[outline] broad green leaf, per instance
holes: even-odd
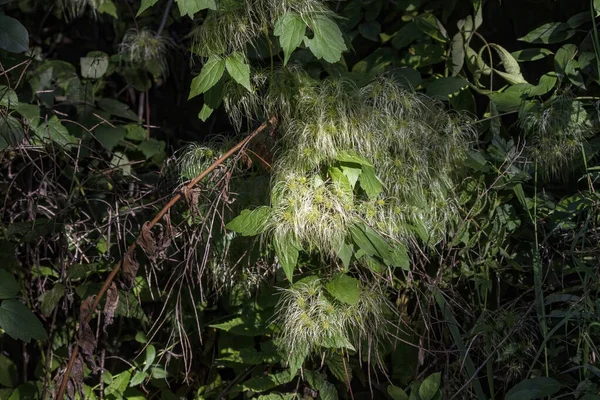
[[[389,385],[387,388],[387,393],[391,396],[393,400],[409,400],[408,396],[404,390],[398,387],[393,385]]]
[[[381,26],[379,22],[375,21],[366,21],[368,22],[361,23],[358,27],[359,33],[365,38],[375,42],[380,42],[379,34],[381,33]]]
[[[103,110],[109,112],[113,116],[124,118],[133,121],[138,121],[138,116],[132,111],[128,105],[117,100],[106,98],[102,98],[97,101],[98,106]]]
[[[284,13],[276,22],[274,28],[274,35],[279,37],[280,45],[284,52],[284,66],[288,61],[293,51],[301,44],[305,34],[306,28],[306,24],[299,15],[292,13]]]
[[[6,270],[0,269],[0,299],[8,299],[16,297],[20,289],[19,285],[13,275]]]
[[[40,124],[40,108],[38,105],[23,103],[20,102],[15,109],[24,119],[26,124],[33,128],[34,128]]]
[[[18,106],[19,102],[16,92],[8,87],[4,85],[0,85],[0,106],[10,108],[14,108]]]
[[[336,250],[336,253],[342,262],[342,263],[344,267],[345,271],[347,271],[350,264],[350,261],[353,253],[353,249],[352,246],[346,243],[343,243],[340,248]]]
[[[39,340],[44,340],[48,338],[45,330],[38,318],[24,305],[19,301],[15,299],[2,300],[0,307],[0,327],[10,336],[15,339],[28,342],[32,339]]]
[[[411,270],[410,269],[410,258],[408,253],[408,249],[402,244],[399,243],[394,245],[392,249],[391,259],[393,267],[399,267],[407,271]]]
[[[442,43],[447,43],[449,39],[446,31],[438,19],[431,13],[427,12],[419,15],[415,18],[415,22],[418,28],[424,33],[436,40]]]
[[[266,391],[288,383],[295,377],[295,374],[290,373],[290,371],[285,371],[277,373],[270,373],[264,376],[257,376],[249,379],[242,384],[243,390],[245,391],[249,391],[258,393]]]
[[[113,17],[118,19],[118,14],[116,6],[113,0],[104,0],[99,6],[97,10],[100,13],[111,15]]]
[[[338,274],[325,285],[326,289],[333,297],[342,302],[351,305],[356,305],[360,299],[361,287],[360,281],[345,274]]]
[[[289,238],[286,237],[282,238],[275,236],[273,242],[276,254],[280,264],[287,278],[291,282],[293,282],[293,273],[297,263],[299,255],[299,251]]]
[[[0,354],[0,386],[7,387],[11,388],[17,385],[18,381],[18,373],[17,368],[14,362],[9,358],[2,354]]]
[[[572,28],[575,29],[586,23],[590,22],[593,14],[588,11],[584,11],[582,12],[574,15],[568,19],[566,23]]]
[[[125,391],[129,385],[131,377],[131,371],[125,371],[113,377],[112,382],[105,389],[105,394],[109,395],[110,394],[117,394],[122,395]]]
[[[372,229],[361,222],[362,223],[355,223],[349,227],[349,231],[353,240],[360,249],[366,254],[372,256],[378,256],[385,261],[390,261],[392,257],[388,244],[381,236]]]
[[[572,37],[577,31],[572,30],[568,24],[560,22],[553,22],[551,23],[547,23],[537,28],[530,32],[525,36],[518,39],[518,40],[530,43],[539,43],[550,44],[562,42]]]
[[[528,92],[528,97],[542,96],[546,94],[553,89],[556,84],[558,80],[557,73],[551,72],[541,76],[538,85],[532,87]]]
[[[13,53],[23,53],[29,49],[29,37],[27,29],[16,19],[7,16],[3,14],[0,14],[0,48]]]
[[[330,18],[324,15],[318,15],[308,19],[308,24],[314,35],[312,39],[305,37],[304,40],[306,45],[317,59],[323,59],[330,63],[335,63],[340,60],[342,54],[347,48],[340,29],[336,23]]]
[[[516,51],[511,53],[513,57],[514,57],[516,61],[521,62],[536,61],[544,58],[549,55],[554,53],[548,49],[542,48],[532,48],[530,49],[524,49]]]
[[[339,188],[341,189],[349,195],[353,194],[352,193],[352,185],[347,177],[340,168],[334,167],[330,167],[328,170],[329,176],[331,177],[331,181]]]
[[[457,32],[453,37],[450,45],[451,76],[455,77],[462,71],[465,61],[465,46],[464,37],[462,32]]]
[[[121,126],[112,127],[106,124],[102,124],[93,131],[93,135],[104,148],[110,152],[126,137],[127,130]]]
[[[60,121],[56,116],[52,116],[52,118],[46,122],[43,123],[35,128],[34,129],[36,136],[43,140],[51,140],[64,147],[68,147],[72,145],[77,143],[77,139],[73,136],[69,134],[68,130],[64,127]]]
[[[361,156],[353,150],[344,150],[337,153],[336,160],[343,162],[352,163],[368,166],[372,166],[372,164],[365,158]]]
[[[82,77],[87,78],[97,79],[102,77],[106,72],[108,68],[109,62],[109,58],[107,54],[102,52],[89,52],[86,57],[80,58],[81,73]]]
[[[142,141],[146,140],[147,136],[147,130],[142,127],[142,126],[134,124],[128,124],[123,127],[126,129],[126,139],[132,140],[135,141]]]
[[[427,93],[430,97],[446,100],[450,97],[456,95],[461,91],[468,87],[468,82],[464,78],[456,77],[444,77],[433,81],[427,85]]]
[[[221,78],[225,70],[225,60],[217,56],[211,56],[204,65],[199,75],[192,80],[190,92],[188,100],[200,94],[204,93],[214,86]]]
[[[165,153],[165,147],[166,145],[164,141],[160,141],[151,137],[150,139],[145,140],[138,145],[138,150],[142,152],[147,160],[156,157],[162,158]]]
[[[483,54],[491,47],[500,57],[502,68],[503,66],[504,72],[494,68],[494,72],[504,78],[508,82],[514,85],[515,84],[526,83],[526,82],[520,70],[520,67],[514,56],[501,46],[492,43],[481,48],[478,56],[479,58],[478,63],[482,69],[482,73],[489,75],[491,74],[491,67],[486,64],[483,60]]]
[[[391,44],[394,48],[399,50],[404,48],[408,46],[418,39],[419,39],[425,36],[414,21],[411,21],[398,30],[393,36]]]
[[[145,360],[143,370],[144,372],[148,370],[152,365],[154,362],[156,354],[156,351],[154,346],[150,344],[150,345],[147,346]]]
[[[192,19],[194,18],[194,14],[202,10],[206,9],[217,10],[216,0],[175,0],[178,6],[180,13],[182,17],[188,15]]]
[[[252,92],[252,88],[250,82],[250,69],[249,65],[245,62],[243,53],[238,52],[234,52],[225,59],[225,64],[227,71],[232,78],[241,85],[245,87],[248,91]]]
[[[214,110],[206,104],[204,104],[198,115],[198,118],[204,122],[211,116]]]
[[[157,0],[142,0],[141,3],[140,7],[136,15],[136,17],[140,16],[144,11],[153,6],[159,1]]]
[[[519,109],[523,101],[526,97],[532,87],[532,86],[528,84],[512,85],[503,92],[496,92],[489,94],[490,99],[493,101],[499,111],[506,112],[515,111]]]
[[[419,388],[419,395],[422,400],[433,400],[440,387],[441,381],[441,373],[437,372],[430,375],[422,382]]]
[[[131,175],[131,166],[128,157],[124,153],[120,152],[114,152],[113,156],[111,160],[111,166],[116,169],[119,169],[125,175]]]
[[[360,185],[370,199],[374,199],[382,192],[383,188],[382,184],[375,174],[375,169],[371,166],[363,165],[363,172],[359,177],[359,181]]]
[[[57,283],[52,289],[45,292],[39,297],[40,307],[40,311],[45,317],[49,317],[52,313],[65,293],[65,288],[63,284]]]
[[[252,210],[245,209],[235,218],[226,225],[226,228],[241,234],[243,236],[254,236],[263,233],[271,215],[272,209],[266,205]]]
[[[573,44],[566,44],[561,47],[556,53],[554,59],[554,64],[555,70],[558,74],[565,75],[565,71],[568,63],[574,59],[578,51],[577,47]]]
[[[505,400],[531,400],[544,398],[555,394],[560,391],[562,386],[559,382],[552,378],[546,377],[539,377],[531,379],[526,379],[520,382],[510,389],[506,394]]]
[[[341,171],[347,179],[352,190],[354,188],[362,171],[362,167],[358,164],[350,163],[342,163],[340,166]]]
[[[136,386],[143,382],[147,377],[146,373],[142,371],[136,371],[129,383],[129,386],[132,387]]]
[[[586,89],[584,79],[579,69],[579,63],[576,59],[571,59],[567,64],[565,68],[565,74],[571,82],[576,86],[584,90]]]
[[[16,146],[23,142],[24,136],[23,126],[21,124],[17,119],[10,115],[6,116],[0,117],[0,150],[6,149],[11,146]]]

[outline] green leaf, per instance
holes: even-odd
[[[445,77],[443,78],[437,79],[428,84],[427,89],[427,94],[432,97],[445,100],[448,100],[451,96],[456,95],[461,91],[468,87],[468,81],[462,78],[458,77]]]
[[[369,40],[376,42],[380,42],[379,34],[381,33],[381,24],[376,21],[366,21],[368,22],[361,23],[358,27],[359,33],[364,37]]]
[[[551,72],[541,76],[538,85],[532,87],[528,92],[528,97],[541,96],[546,94],[553,89],[556,84],[558,80],[557,73]]]
[[[388,385],[387,390],[388,394],[392,397],[393,400],[409,400],[408,396],[404,390],[398,387],[393,385]]]
[[[410,258],[408,253],[408,249],[402,244],[398,243],[392,250],[391,258],[392,266],[401,268],[407,271],[411,270],[410,269]]]
[[[35,128],[34,129],[36,136],[43,140],[51,140],[64,147],[68,147],[76,143],[77,143],[77,139],[73,136],[69,134],[68,130],[64,127],[60,121],[56,116],[52,116],[52,118],[46,122],[43,123]]]
[[[19,301],[15,299],[3,300],[0,306],[0,327],[10,336],[15,339],[28,342],[32,339],[39,340],[44,340],[48,338],[45,330],[38,318],[24,305]]]
[[[361,222],[362,223],[355,223],[349,227],[349,231],[353,240],[360,249],[366,254],[372,256],[378,256],[385,261],[390,261],[392,257],[388,244],[381,236],[372,229]]]
[[[155,5],[158,1],[159,0],[142,0],[141,3],[140,7],[136,15],[136,17],[140,16],[145,10]]]
[[[33,128],[37,127],[40,123],[40,107],[33,104],[21,103],[21,101],[15,109],[24,119],[26,124]]]
[[[549,55],[554,53],[548,49],[542,48],[532,48],[530,49],[525,49],[516,51],[511,53],[513,57],[514,57],[516,61],[521,62],[536,61],[544,58]]]
[[[250,82],[250,69],[249,65],[245,63],[244,56],[241,52],[234,52],[226,58],[225,63],[227,71],[232,78],[237,82],[243,86],[250,92],[252,92],[252,88]]]
[[[202,10],[206,9],[217,10],[216,0],[176,0],[181,16],[189,15],[192,20],[194,18],[194,14]]]
[[[337,153],[336,159],[341,162],[344,162],[358,164],[366,166],[372,166],[372,164],[365,158],[361,156],[353,150],[344,150]]]
[[[154,346],[150,344],[150,345],[147,346],[145,360],[143,370],[144,372],[148,370],[152,365],[154,362],[156,354],[156,351]]]
[[[136,371],[136,372],[129,382],[129,386],[132,387],[136,386],[143,382],[147,377],[147,375],[145,372],[141,371]]]
[[[158,156],[164,156],[165,146],[166,145],[164,141],[159,141],[153,138],[148,139],[142,142],[138,145],[138,149],[142,152],[147,160],[153,157]]]
[[[552,378],[546,377],[538,377],[531,379],[526,379],[518,383],[507,392],[505,399],[508,400],[529,400],[540,399],[549,396],[551,396],[559,392],[562,386],[559,382]]]
[[[360,165],[353,163],[341,163],[340,168],[350,185],[351,189],[354,188],[362,171],[362,167]]]
[[[290,371],[285,371],[277,373],[270,373],[265,376],[257,376],[249,379],[242,384],[243,391],[249,391],[258,393],[263,392],[288,383],[295,377],[295,374],[290,373]]]
[[[198,115],[198,118],[204,122],[211,116],[214,110],[206,104],[204,104]]]
[[[23,53],[29,49],[29,36],[26,28],[17,20],[0,13],[0,48],[13,53]]]
[[[514,85],[509,87],[503,92],[496,92],[489,94],[490,99],[493,101],[499,111],[508,112],[518,110],[532,87],[530,84],[521,84],[519,85]]]
[[[301,44],[305,34],[306,28],[306,24],[299,15],[292,13],[286,13],[277,19],[274,28],[274,35],[279,37],[280,45],[284,52],[284,65],[286,65],[293,51]]]
[[[0,269],[0,299],[8,299],[16,297],[20,289],[19,285],[13,275],[6,270]]]
[[[565,71],[568,63],[574,59],[577,53],[577,47],[573,44],[566,44],[561,47],[556,53],[554,58],[554,62],[555,70],[558,74],[565,75]]]
[[[419,28],[416,23],[411,21],[398,30],[394,35],[391,43],[394,48],[399,50],[405,48],[418,39],[424,36],[422,31]]]
[[[113,1],[114,0],[104,0],[99,6],[97,9],[98,12],[101,13],[110,15],[118,20],[118,16],[117,9]]]
[[[437,372],[439,373],[434,373],[428,376],[421,384],[419,388],[419,395],[422,400],[433,400],[440,387],[441,381],[441,373]]]
[[[553,22],[551,23],[547,23],[537,28],[530,32],[525,36],[518,39],[518,40],[530,43],[539,43],[550,44],[562,42],[572,37],[577,31],[572,30],[568,24],[560,22]]]
[[[291,282],[293,282],[293,273],[298,261],[299,254],[299,250],[294,245],[289,238],[278,238],[276,235],[273,240],[274,247],[280,264],[287,278]]]
[[[306,45],[317,59],[323,59],[330,63],[335,63],[340,60],[342,54],[347,48],[343,38],[342,33],[337,24],[330,18],[324,15],[318,15],[308,19],[308,24],[314,35],[312,39],[305,37],[304,41]]]
[[[109,395],[110,394],[117,394],[122,395],[129,385],[131,377],[131,371],[124,371],[114,377],[112,382],[108,386],[105,390],[105,394]]]
[[[2,106],[10,109],[14,108],[18,106],[19,102],[16,92],[8,87],[4,85],[0,85],[0,106]]]
[[[6,149],[10,146],[16,146],[22,142],[24,138],[24,134],[23,127],[19,121],[11,115],[7,116],[0,117],[0,150]]]
[[[45,292],[39,297],[40,306],[40,310],[42,314],[46,317],[50,316],[54,310],[65,293],[65,288],[63,284],[57,283],[52,289]]]
[[[363,171],[359,178],[360,185],[370,199],[374,199],[382,192],[383,188],[382,184],[375,174],[375,169],[371,166],[363,165]]]
[[[111,160],[111,166],[116,169],[120,169],[123,174],[126,175],[131,175],[131,166],[129,160],[129,159],[124,153],[120,152],[114,152],[113,157]]]
[[[123,127],[126,129],[126,139],[132,140],[135,141],[142,141],[146,140],[147,134],[147,130],[142,127],[142,126],[134,124],[128,124]]]
[[[138,121],[138,116],[130,109],[128,105],[117,100],[106,98],[102,98],[97,101],[98,106],[103,110],[109,112],[113,116],[124,118],[133,121]]]
[[[0,386],[7,387],[11,388],[17,385],[18,381],[18,373],[17,368],[14,362],[9,358],[2,354],[0,354]]]
[[[446,31],[443,27],[439,20],[431,13],[427,12],[419,15],[415,18],[415,22],[418,28],[424,33],[436,40],[442,43],[446,43],[449,39]]]
[[[225,70],[225,60],[218,56],[211,56],[204,65],[199,75],[192,80],[190,93],[188,99],[188,100],[200,94],[204,93],[214,86],[221,78]]]
[[[82,77],[87,78],[97,79],[102,77],[106,72],[108,68],[109,62],[109,58],[107,54],[102,52],[97,51],[88,53],[86,57],[80,58],[81,73]]]
[[[342,262],[343,266],[347,272],[350,262],[353,252],[353,250],[352,246],[346,243],[343,243],[340,248],[336,251],[336,253]]]
[[[272,208],[267,206],[263,206],[252,210],[245,209],[235,218],[226,225],[226,228],[241,234],[243,236],[254,236],[263,233],[271,215]]]
[[[326,284],[326,289],[333,297],[342,302],[351,305],[356,305],[360,299],[361,287],[360,281],[345,274],[338,274]]]
[[[126,137],[127,130],[121,126],[112,127],[106,124],[102,124],[93,131],[93,135],[104,148],[110,152]]]

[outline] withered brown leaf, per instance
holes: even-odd
[[[139,264],[135,258],[133,252],[127,251],[123,259],[122,264],[122,286],[127,289],[132,288],[139,268]]]
[[[88,321],[94,311],[92,307],[96,297],[96,295],[92,295],[82,302],[80,309],[80,321],[77,344],[80,348],[81,352],[85,357],[86,361],[92,370],[96,371],[97,368],[94,357],[94,352],[97,345],[97,341]]]
[[[106,328],[113,323],[114,315],[116,309],[118,305],[119,299],[119,293],[116,285],[114,281],[112,281],[107,292],[106,302],[103,310],[104,316],[104,320],[103,329],[106,334]]]

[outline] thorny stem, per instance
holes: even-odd
[[[263,131],[269,126],[273,127],[276,123],[276,117],[272,117],[269,121],[262,124],[248,136],[241,141],[190,182],[185,188],[191,189],[199,183],[206,176],[236,152],[242,148],[256,136]],[[124,258],[128,255],[131,256],[136,248],[136,240],[129,247],[125,256],[117,264],[106,279],[95,300],[89,312],[85,317],[83,322],[88,323],[91,319],[101,300],[122,266]],[[54,399],[63,399],[74,363],[78,355],[79,347],[76,342],[74,347],[62,379],[58,394]],[[148,225],[148,230],[156,225],[177,201],[181,200],[182,194],[178,193],[170,200]]]

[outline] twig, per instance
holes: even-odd
[[[156,33],[156,36],[159,37],[162,33],[166,24],[173,2],[173,0],[169,0],[169,2],[167,5],[162,18],[161,23]]]
[[[270,125],[273,126],[276,122],[276,118],[272,117],[268,122],[264,123],[248,136],[236,145],[199,175],[186,186],[187,189],[191,189],[201,181],[205,177],[232,155],[242,148],[251,140]],[[90,321],[94,312],[98,307],[98,305],[122,266],[124,257],[122,258],[113,269],[105,281],[84,321],[86,323]],[[58,393],[55,399],[63,399],[73,366],[79,351],[79,347],[76,342],[65,371]],[[148,225],[148,230],[156,225],[176,202],[181,199],[182,194],[178,193],[170,200]],[[129,247],[125,256],[132,256],[136,246],[136,240]]]

